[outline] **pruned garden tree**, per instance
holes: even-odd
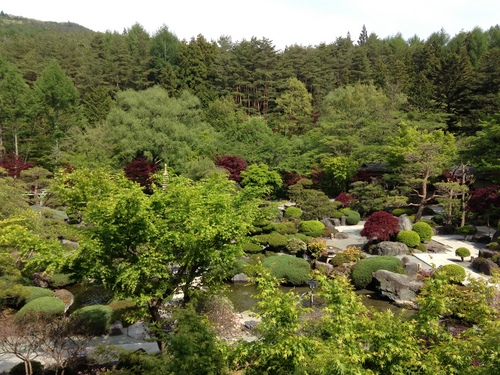
[[[185,178],[172,178],[164,189],[155,190],[150,196],[144,194],[140,186],[121,177],[110,174],[93,175],[90,171],[81,170],[61,177],[59,188],[60,195],[70,206],[82,211],[83,224],[87,227],[88,238],[81,243],[76,252],[66,258],[69,262],[68,266],[82,277],[91,277],[114,291],[117,296],[132,299],[142,310],[141,316],[157,326],[162,324],[164,304],[176,293],[182,292],[184,302],[188,302],[196,291],[206,287],[216,285],[227,276],[228,267],[242,253],[241,240],[248,232],[257,209],[256,201],[243,199],[242,192],[237,190],[235,184],[219,173],[197,184]],[[106,179],[107,191],[99,190],[86,191],[84,187],[89,186],[88,179],[93,177]],[[161,349],[165,349],[164,342],[157,340]],[[94,186],[102,183],[94,180]]]
[[[420,221],[425,208],[439,193],[435,190],[430,192],[429,187],[435,178],[441,175],[452,163],[456,155],[456,146],[454,136],[441,130],[428,131],[419,129],[402,123],[399,128],[397,135],[393,138],[392,143],[388,148],[388,161],[394,172],[398,173],[400,177],[412,190],[413,200],[408,205],[419,207],[415,217],[415,221]]]
[[[396,235],[399,231],[399,219],[393,215],[384,211],[379,211],[372,214],[366,221],[364,227],[361,232],[361,236],[365,237],[369,240],[388,241],[392,237]]]

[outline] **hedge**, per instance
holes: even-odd
[[[25,305],[16,313],[15,318],[16,322],[22,322],[22,321],[37,317],[43,318],[47,318],[58,315],[63,315],[65,310],[65,304],[60,300],[52,296],[46,296],[37,298],[29,302]]]
[[[403,215],[405,215],[403,214],[410,216],[408,215],[413,215],[414,213],[413,209],[409,208],[396,208],[392,210],[391,214],[398,217]]]
[[[357,289],[365,289],[372,281],[372,273],[379,270],[386,270],[399,273],[404,273],[400,259],[392,256],[376,256],[359,261],[354,267],[352,271],[351,278],[354,285]]]
[[[300,258],[288,255],[282,255],[278,256],[267,257],[263,262],[262,265],[270,270],[273,276],[287,283],[295,285],[301,285],[310,279],[310,266],[308,262],[302,258]]]
[[[258,253],[262,252],[262,245],[251,242],[247,242],[246,244],[245,242],[242,246],[243,251],[248,254]]]
[[[321,237],[325,226],[324,224],[317,220],[307,220],[309,221],[304,221],[300,222],[299,227],[300,232],[308,236],[313,237]]]
[[[411,248],[414,248],[418,246],[421,242],[420,236],[417,232],[410,230],[402,230],[404,231],[400,231],[397,235],[397,241],[402,243],[406,245]]]
[[[114,311],[112,307],[105,305],[93,305],[89,306],[86,306],[73,312],[70,317],[76,328],[76,332],[80,334],[94,336],[105,334],[107,333],[114,317]]]
[[[298,229],[295,223],[291,221],[287,221],[289,222],[284,222],[275,224],[274,229],[277,232],[284,235],[285,234],[294,234],[298,232]]]
[[[424,222],[420,221],[418,222],[413,224],[412,230],[417,233],[420,237],[421,242],[431,241],[434,232],[431,226]]]

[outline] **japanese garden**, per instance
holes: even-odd
[[[442,29],[424,40],[415,36],[406,40],[399,34],[383,39],[361,25],[359,38],[348,34],[315,46],[292,45],[277,51],[268,38],[233,41],[229,35],[208,41],[203,35],[181,41],[166,25],[151,35],[138,23],[121,32],[95,32],[77,24],[38,21],[0,12],[0,364],[7,357],[15,360],[5,374],[305,374],[459,374],[496,375],[500,364],[500,291],[498,287],[500,249],[500,25],[449,35]],[[237,282],[253,291],[238,297],[253,303],[246,322],[232,297]],[[141,349],[112,344],[128,338],[140,326]],[[369,295],[384,301],[383,308],[371,304]]]

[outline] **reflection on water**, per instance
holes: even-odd
[[[256,293],[255,285],[242,283],[234,283],[229,285],[229,287],[225,294],[233,303],[236,310],[240,312],[252,309],[258,301],[253,297]],[[394,314],[399,314],[404,310],[393,304],[389,299],[388,299],[378,294],[377,292],[368,290],[360,290],[355,293],[363,296],[362,300],[364,305],[379,311],[391,310]],[[305,286],[297,287],[289,287],[281,286],[279,287],[284,293],[293,292],[300,296],[310,291],[309,287]],[[416,313],[416,310],[405,310],[404,316],[408,317]]]

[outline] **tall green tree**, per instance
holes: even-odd
[[[279,126],[281,131],[286,135],[289,133],[298,134],[302,134],[306,132],[311,123],[312,105],[312,95],[308,93],[305,85],[296,78],[291,78],[287,80],[284,92],[276,99],[276,108],[283,113],[282,119]]]

